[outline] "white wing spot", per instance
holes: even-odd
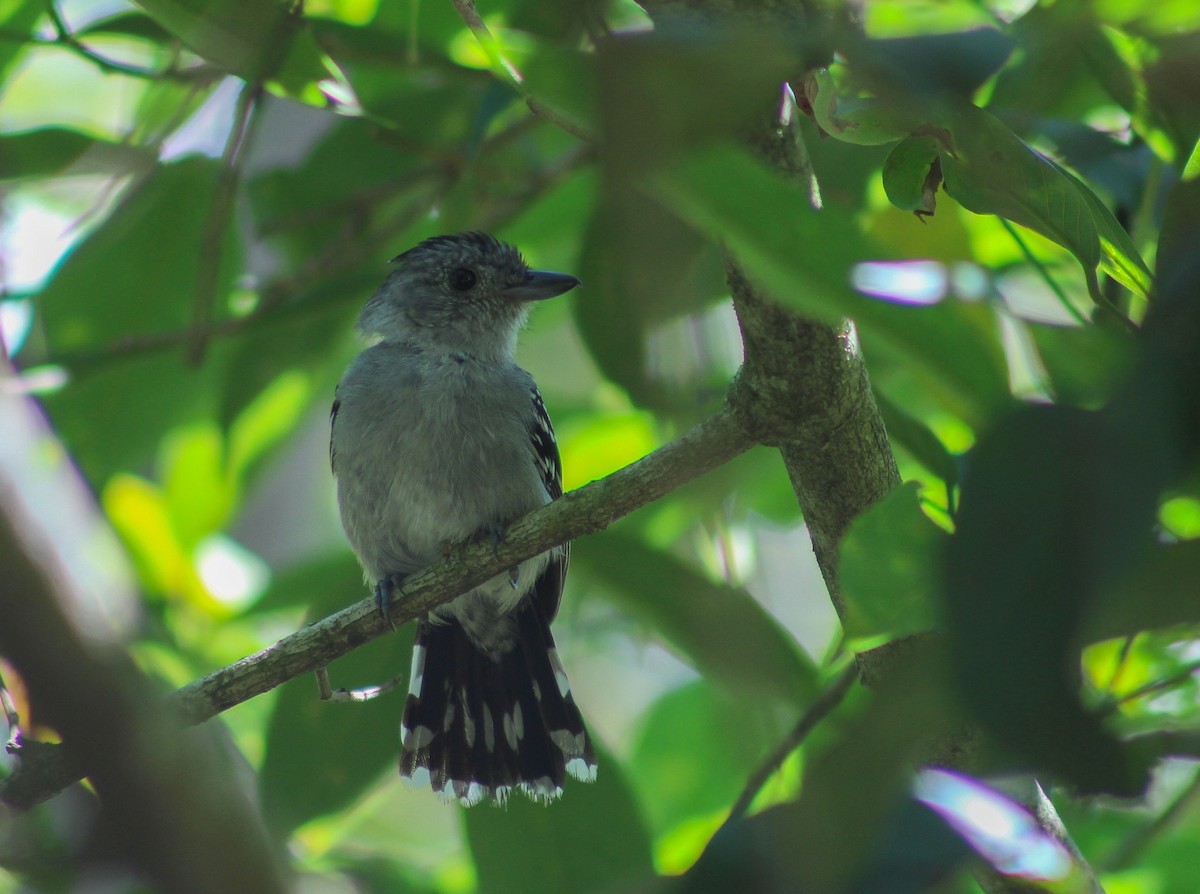
[[[518,747],[518,738],[515,731],[514,721],[511,714],[507,713],[503,715],[502,723],[505,739],[510,749],[516,751]]]
[[[518,740],[522,739],[524,735],[523,712],[519,702],[514,705],[513,716],[513,726],[516,739]]]
[[[434,733],[427,727],[422,725],[411,729],[402,729],[402,743],[404,750],[409,752],[421,750],[429,745],[434,737]]]
[[[421,690],[423,683],[423,677],[426,651],[423,645],[415,645],[413,650],[410,680],[409,694],[419,698],[421,694]]]
[[[538,779],[521,783],[522,790],[533,800],[550,801],[562,795],[562,788],[558,786],[548,777],[541,777]]]
[[[581,757],[574,757],[566,762],[566,771],[574,778],[586,782],[594,782],[596,779],[597,769],[595,764],[590,764]]]
[[[561,696],[566,697],[570,692],[570,685],[565,670],[559,657],[556,649],[553,648],[548,650],[548,654],[555,677]]]
[[[446,710],[443,721],[443,730],[448,732],[450,729],[453,723],[455,715],[455,705],[453,701],[449,701],[447,704]]]
[[[584,753],[585,733],[576,735],[565,729],[549,731],[549,736],[552,742],[568,757],[577,757]]]

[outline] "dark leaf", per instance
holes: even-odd
[[[477,871],[480,889],[495,894],[557,894],[629,890],[635,885],[648,883],[653,875],[649,837],[634,797],[617,761],[600,747],[597,782],[589,784],[569,780],[563,796],[550,804],[540,804],[515,793],[504,809],[482,804],[465,812],[465,831]]]

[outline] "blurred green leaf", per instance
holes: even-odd
[[[943,33],[925,34],[863,41],[847,49],[847,57],[852,68],[869,71],[871,76],[885,79],[891,90],[900,87],[910,95],[926,97],[952,95],[968,98],[1005,64],[1013,50],[1013,40],[1008,34],[993,26]]]
[[[384,636],[352,652],[328,666],[332,687],[353,689],[381,684],[402,673],[405,677],[397,688],[368,702],[336,703],[319,701],[315,679],[306,675],[283,685],[266,730],[266,750],[259,776],[259,790],[268,823],[281,839],[306,821],[341,810],[356,802],[389,767],[397,774],[400,749],[399,726],[403,708],[415,625],[407,625],[396,635]],[[314,620],[367,594],[356,565],[348,555],[337,560],[312,563],[286,576],[287,597],[313,607],[309,617]],[[278,605],[280,599],[269,592],[257,608]],[[352,574],[358,586],[350,588]]]
[[[943,609],[948,632],[947,643],[964,691],[977,718],[996,739],[1034,766],[1048,768],[1087,792],[1105,791],[1132,794],[1143,789],[1148,768],[1104,727],[1099,717],[1081,705],[1078,635],[1095,596],[1123,572],[1148,537],[1153,504],[1133,467],[1157,460],[1145,446],[1146,433],[1106,417],[1066,407],[1030,406],[1011,416],[972,451],[955,532],[946,550]]]
[[[305,83],[320,80],[328,75],[316,44],[287,5],[279,0],[140,0],[142,6],[150,16],[194,52],[226,71],[249,81],[265,81],[279,74],[290,92],[297,92]]]
[[[158,439],[173,426],[203,418],[212,411],[213,384],[220,374],[212,364],[193,370],[175,352],[122,353],[123,344],[185,327],[190,320],[200,264],[220,263],[216,286],[216,316],[223,316],[224,299],[241,264],[240,231],[231,223],[225,232],[220,259],[201,258],[208,209],[213,198],[218,162],[195,156],[161,167],[123,199],[114,212],[67,256],[36,300],[36,310],[55,357],[68,363],[70,386],[45,397],[47,409],[91,480],[100,482],[115,470],[144,468],[157,450]]]
[[[934,567],[945,536],[921,511],[918,499],[919,485],[909,482],[893,491],[855,519],[842,543],[838,566],[839,582],[846,605],[843,624],[847,638],[864,638],[882,636],[897,638],[930,630],[934,627],[936,583]]]
[[[195,548],[201,539],[218,530],[228,521],[237,501],[236,484],[226,472],[224,439],[214,424],[208,422],[176,429],[164,438],[161,455],[161,475],[165,497],[174,527],[182,542],[189,551]]]
[[[599,892],[631,889],[634,885],[650,883],[653,875],[649,838],[633,794],[616,758],[598,747],[599,772],[595,784],[568,781],[563,797],[549,804],[536,803],[515,793],[503,809],[483,804],[465,811],[465,830],[478,875],[479,890],[495,894],[560,894],[564,891]]]
[[[654,377],[648,367],[647,340],[654,326],[682,313],[701,310],[726,292],[721,258],[713,245],[660,207],[626,190],[615,190],[599,204],[591,219],[579,272],[587,290],[572,302],[577,326],[589,350],[607,377],[627,390],[632,400],[643,407],[668,411],[679,404],[664,382]]]
[[[1122,334],[1106,327],[1094,325],[1077,327],[1052,326],[1030,323],[1027,328],[1035,343],[1058,402],[1087,407],[1098,406],[1108,398],[1119,381],[1128,374],[1134,359],[1134,343]]]
[[[0,27],[15,39],[0,41],[0,77],[8,78],[9,66],[24,51],[25,45],[20,38],[25,35],[32,36],[34,27],[43,14],[43,10],[37,3],[9,2],[0,7]]]
[[[76,36],[93,35],[116,35],[146,39],[158,43],[164,42],[172,39],[171,35],[157,22],[143,11],[136,9],[129,9],[90,22],[75,30]]]
[[[929,471],[935,474],[950,488],[958,484],[958,464],[956,459],[932,430],[919,420],[903,411],[898,405],[884,395],[876,392],[875,399],[890,438],[906,450]]]
[[[29,177],[42,177],[57,173],[70,166],[72,174],[87,174],[102,173],[114,176],[145,169],[153,164],[156,154],[152,148],[111,142],[63,128],[45,128],[21,133],[8,133],[0,135],[0,181],[13,180]]]
[[[881,683],[882,691],[852,693],[849,714],[819,754],[806,754],[803,782],[798,800],[775,806],[721,830],[675,890],[681,894],[708,894],[715,891],[743,890],[781,894],[785,892],[851,892],[876,850],[881,833],[898,802],[910,788],[913,762],[920,760],[921,744],[936,741],[958,719],[953,716],[954,701],[945,689],[944,670],[931,650],[918,645],[899,656]]]
[[[232,221],[226,230],[220,258],[201,258],[208,212],[213,200],[220,166],[217,160],[194,156],[161,166],[125,196],[114,212],[67,256],[37,299],[37,308],[56,353],[83,350],[119,352],[122,343],[134,336],[184,327],[189,321],[201,264],[220,263],[217,285],[217,308],[224,308],[223,300],[242,265],[240,232]],[[153,258],[147,256],[144,246],[155,246]]]
[[[806,314],[835,324],[848,315],[856,322],[869,356],[872,346],[895,353],[926,377],[930,387],[965,417],[978,423],[1009,402],[1006,364],[996,340],[994,322],[986,309],[953,301],[925,307],[904,306],[859,295],[850,288],[848,272],[858,261],[877,259],[874,248],[843,209],[813,210],[801,189],[737,150],[720,149],[694,156],[657,177],[650,188],[654,196],[713,239],[726,245],[760,285],[767,288],[772,296]]]
[[[892,204],[901,209],[923,215],[932,215],[936,209],[936,193],[941,181],[937,139],[931,135],[909,136],[896,145],[885,160],[882,172],[884,188]]]
[[[739,795],[766,752],[785,734],[775,714],[756,708],[749,700],[734,698],[702,680],[689,683],[662,696],[647,711],[628,765],[652,828],[660,834],[685,821],[728,808]]]
[[[795,641],[745,590],[714,582],[669,553],[648,547],[641,540],[610,530],[573,544],[572,561],[590,576],[605,583],[604,594],[636,618],[648,624],[700,672],[733,692],[744,692],[799,705],[812,694],[816,672]]]

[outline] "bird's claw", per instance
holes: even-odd
[[[505,527],[498,525],[491,525],[488,531],[492,546],[494,555],[498,557],[500,546],[505,542]],[[519,566],[513,565],[508,571],[510,587],[515,590],[519,587]]]
[[[376,583],[374,594],[376,609],[379,614],[394,631],[396,627],[390,616],[390,610],[392,606],[393,595],[400,585],[394,576],[388,575]]]

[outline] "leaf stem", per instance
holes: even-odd
[[[1036,257],[1014,225],[998,214],[996,218],[1017,245],[1028,263],[1034,268],[1074,320],[1081,325],[1088,325],[1088,320],[1070,300],[1040,259]]]
[[[811,731],[827,716],[840,705],[853,686],[861,677],[856,663],[851,662],[834,681],[830,687],[822,692],[809,706],[789,733],[777,747],[759,766],[750,777],[742,792],[730,809],[728,816],[718,829],[717,834],[743,817],[764,785],[773,774],[777,772],[789,755],[799,747]]]

